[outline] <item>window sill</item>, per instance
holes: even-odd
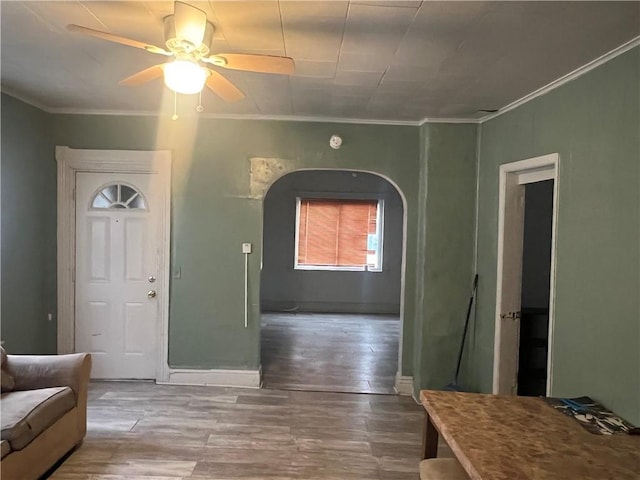
[[[382,268],[371,268],[364,266],[337,266],[315,265],[295,265],[293,270],[318,271],[329,271],[360,272],[382,272]]]

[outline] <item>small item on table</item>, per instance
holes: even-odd
[[[577,398],[544,398],[553,407],[563,413],[574,418],[588,431],[595,434],[608,435],[623,433],[630,434],[639,434],[634,431],[640,430],[613,412],[589,397],[579,397]]]

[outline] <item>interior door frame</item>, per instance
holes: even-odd
[[[493,381],[492,394],[511,394],[501,387],[502,374],[501,355],[503,347],[501,335],[501,313],[504,263],[505,256],[504,239],[505,214],[507,207],[524,209],[524,205],[507,205],[506,200],[508,193],[507,188],[523,188],[527,184],[547,180],[554,180],[553,199],[550,282],[549,323],[547,358],[547,378],[546,391],[547,395],[552,395],[553,389],[553,343],[555,322],[556,251],[559,190],[559,153],[553,153],[545,155],[501,165],[499,173],[499,192],[496,287],[495,322]]]
[[[75,353],[75,288],[76,256],[76,228],[75,189],[77,172],[112,173],[138,173],[157,174],[163,205],[163,212],[159,219],[161,235],[158,254],[159,262],[157,285],[162,294],[158,296],[160,321],[158,326],[157,341],[156,380],[165,380],[169,377],[168,354],[168,329],[170,272],[171,166],[171,152],[167,150],[149,151],[103,150],[73,149],[66,146],[56,146],[55,155],[57,163],[57,278],[57,354]]]

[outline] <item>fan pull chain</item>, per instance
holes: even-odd
[[[204,108],[202,104],[202,91],[200,91],[199,94],[199,103],[197,107],[196,106],[196,110],[198,113],[202,113],[204,110]]]
[[[174,91],[174,113],[171,118],[174,120],[174,121],[178,119],[177,110],[177,92]]]

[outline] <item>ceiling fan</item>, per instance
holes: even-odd
[[[209,54],[215,26],[208,21],[204,11],[182,2],[176,1],[174,5],[174,14],[164,18],[164,32],[166,49],[150,44],[73,24],[66,26],[69,31],[83,34],[141,49],[168,57],[173,57],[169,61],[142,70],[120,81],[121,85],[136,86],[164,76],[165,85],[176,93],[189,94],[199,93],[206,86],[227,102],[233,102],[245,98],[244,93],[231,82],[215,70],[200,63],[228,69],[254,72],[280,74],[292,74],[294,70],[294,62],[290,57],[250,54],[227,53]]]

